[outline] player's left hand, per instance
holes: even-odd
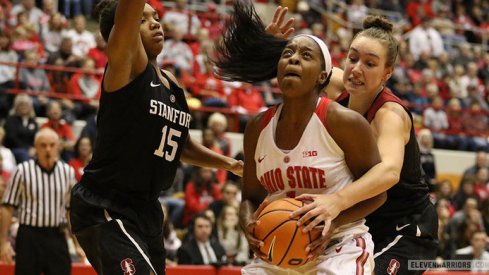
[[[294,32],[294,28],[292,27],[294,23],[295,18],[290,18],[284,25],[284,22],[285,16],[288,10],[287,6],[284,8],[280,6],[278,6],[275,12],[272,22],[265,28],[266,32],[267,32],[278,38],[282,38],[286,39]]]
[[[240,160],[234,160],[234,161],[231,165],[229,169],[229,171],[238,176],[242,177],[243,175],[244,162]]]
[[[296,200],[309,202],[299,209],[291,213],[290,217],[292,218],[299,217],[298,225],[305,224],[303,231],[307,232],[314,229],[317,226],[324,222],[324,226],[322,232],[322,237],[326,236],[330,228],[333,219],[337,217],[341,211],[339,207],[339,198],[334,194],[303,194],[295,198]]]

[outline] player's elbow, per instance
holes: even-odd
[[[400,169],[395,165],[385,165],[385,171],[383,179],[384,179],[386,185],[390,188],[400,181]]]

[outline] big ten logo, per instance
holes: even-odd
[[[315,151],[303,151],[302,153],[304,158],[309,157],[313,157],[317,156],[317,151],[313,150]]]

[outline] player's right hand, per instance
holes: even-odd
[[[0,248],[0,261],[5,263],[9,263],[9,264],[14,262],[13,259],[13,258],[15,255],[15,253],[10,243],[10,242],[7,241],[3,243]]]
[[[262,258],[260,259],[266,260],[268,256],[259,249],[264,245],[263,241],[256,239],[253,233],[254,233],[254,229],[256,225],[260,223],[258,220],[259,215],[265,207],[269,204],[268,200],[265,199],[247,221],[244,232],[247,240],[249,244],[249,246],[256,256]]]

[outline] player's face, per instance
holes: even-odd
[[[283,51],[278,64],[277,77],[280,88],[285,97],[296,97],[308,95],[312,92],[316,92],[316,87],[322,82],[321,75],[326,73],[322,70],[323,57],[319,47],[311,38],[298,36],[289,42]]]
[[[140,30],[141,36],[142,41],[147,54],[150,58],[155,57],[161,52],[163,48],[164,36],[163,29],[159,21],[159,17],[157,13],[150,5],[146,4],[143,13],[141,20]]]
[[[360,36],[353,41],[350,47],[346,60],[343,78],[343,83],[350,94],[363,93],[377,93],[381,87],[390,76],[392,72],[392,67],[386,67],[387,48],[376,39]]]

